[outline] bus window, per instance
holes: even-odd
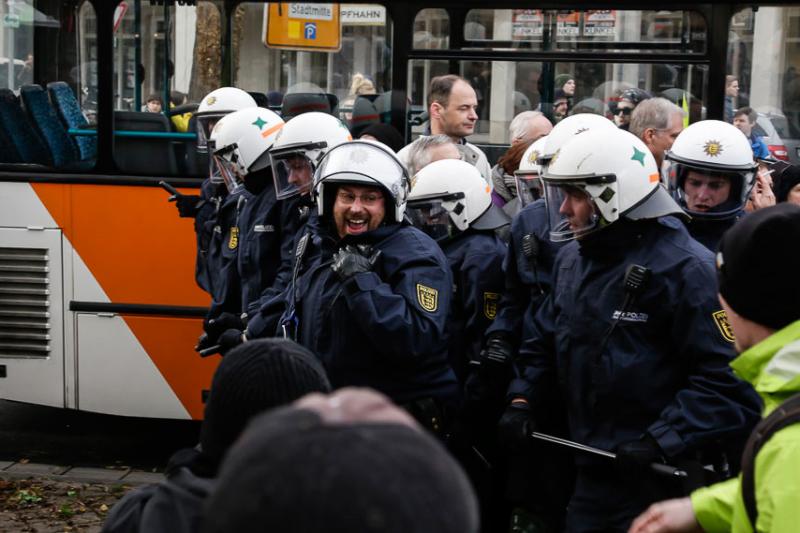
[[[157,5],[153,3],[126,3],[128,9],[118,8],[115,23],[113,84],[114,90],[114,158],[121,172],[133,174],[166,175],[201,175],[208,166],[198,163],[191,112],[206,94],[221,86],[222,70],[222,16],[217,6],[210,2],[200,1],[193,5]],[[86,38],[84,46],[90,58],[95,44]]]
[[[652,51],[698,54],[706,51],[706,25],[702,16],[695,12],[662,10],[656,11],[621,10],[554,11],[530,9],[474,9],[467,13],[464,26],[465,49],[511,50],[515,49],[538,50],[623,52]]]
[[[414,22],[413,45],[414,49],[444,50],[449,49],[450,21],[446,10],[440,9],[427,8],[419,11],[416,16]]]
[[[751,134],[760,136],[769,149],[771,157],[789,161],[796,164],[800,162],[800,74],[797,67],[800,62],[800,6],[759,7],[757,11],[747,8],[735,13],[730,22],[724,120],[732,121],[735,110],[748,106],[757,113],[756,124]]]
[[[479,120],[470,141],[477,144],[509,144],[508,126],[514,115],[527,110],[540,110],[554,122],[562,118],[564,113],[591,112],[611,117],[620,94],[627,88],[640,87],[654,96],[664,96],[688,111],[690,122],[701,120],[705,115],[704,103],[707,87],[707,69],[706,65],[668,64],[629,64],[590,62],[572,63],[562,62],[547,64],[541,62],[487,61],[460,61],[456,72],[470,82],[476,92]],[[409,93],[413,110],[427,110],[427,89],[432,77],[450,73],[447,60],[415,60],[410,62]],[[546,67],[554,70],[558,81],[574,80],[574,93],[567,98],[569,104],[564,108],[555,109],[552,102],[542,100],[542,73]],[[425,125],[413,127],[412,135],[424,134]]]
[[[94,139],[71,135],[69,130],[88,126],[88,121],[81,106],[81,93],[83,74],[86,66],[80,62],[73,46],[52,46],[53,42],[75,42],[77,32],[69,11],[60,10],[58,5],[24,0],[0,3],[0,16],[3,22],[0,32],[0,149],[0,164],[34,164],[53,169],[92,168],[95,155]]]
[[[307,51],[302,49],[280,49],[267,46],[264,32],[270,4],[244,3],[239,5],[234,15],[233,36],[233,80],[237,87],[267,95],[270,104],[279,110],[284,95],[296,93],[317,93],[334,95],[333,104],[338,102],[340,117],[349,123],[359,111],[357,104],[359,96],[369,97],[370,103],[364,102],[365,106],[381,107],[383,101],[377,97],[391,88],[391,57],[390,40],[392,25],[384,6],[375,4],[342,4],[340,9],[341,31],[341,48],[334,52]],[[373,117],[378,113],[370,112],[368,117]]]

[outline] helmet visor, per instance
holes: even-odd
[[[213,149],[209,149],[208,143],[209,143],[212,130],[216,124],[225,114],[212,113],[197,116],[196,124],[197,142],[198,151],[202,152],[213,153]]]
[[[220,155],[214,154],[213,159],[214,165],[216,168],[229,193],[233,193],[238,191],[242,187],[242,183],[237,174],[235,168],[235,164]]]
[[[693,217],[711,219],[723,219],[733,217],[743,209],[754,183],[754,173],[749,171],[728,173],[694,169],[676,162],[672,167],[676,176],[675,191],[675,198],[683,209]]]
[[[542,197],[541,186],[541,181],[538,173],[521,173],[517,172],[515,176],[517,195],[519,199],[521,207],[524,207]]]
[[[272,165],[277,199],[284,199],[299,195],[307,195],[310,191],[313,185],[314,164],[301,152],[289,152],[281,154],[270,154]]]
[[[435,199],[412,200],[407,203],[406,210],[406,214],[413,225],[435,240],[440,241],[450,238],[457,234],[458,230],[453,223],[450,214],[449,210],[444,207],[442,198],[433,198]]]
[[[543,184],[545,201],[547,206],[551,242],[561,242],[579,238],[598,229],[600,219],[594,202],[582,184],[576,183],[566,184],[562,181],[554,182],[544,179]]]

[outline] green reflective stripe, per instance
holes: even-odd
[[[141,131],[119,130],[115,130],[114,134],[118,137],[149,138],[179,139],[196,140],[197,138],[197,133],[163,132],[151,132]],[[78,129],[72,128],[68,130],[69,135],[80,136],[96,136],[98,131],[90,129]]]

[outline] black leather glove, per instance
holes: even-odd
[[[534,431],[535,425],[532,417],[532,413],[529,404],[522,402],[513,402],[505,410],[498,424],[498,435],[500,442],[510,450],[519,451],[527,449],[530,443],[530,433]]]
[[[175,201],[180,217],[187,218],[194,218],[204,202],[200,196],[194,195],[179,195],[175,197]]]
[[[227,330],[231,329],[244,330],[244,324],[240,316],[225,312],[212,319],[205,319],[203,326],[208,338],[208,344],[210,345],[215,343],[220,335]]]
[[[645,472],[651,472],[651,463],[664,463],[663,452],[654,438],[650,434],[646,434],[642,438],[620,444],[616,450],[617,455],[616,466],[622,475],[634,477],[639,476]]]
[[[381,254],[380,250],[373,251],[371,246],[365,245],[348,245],[334,254],[331,268],[341,281],[346,281],[356,274],[363,272],[367,272],[372,271],[377,261]]]
[[[217,342],[219,346],[219,353],[224,356],[228,351],[245,342],[242,330],[234,329],[228,329],[220,335]]]
[[[505,370],[511,365],[513,354],[513,347],[504,334],[492,334],[489,338],[479,356],[481,367],[495,367]]]
[[[202,333],[198,339],[197,343],[194,348],[195,351],[200,352],[212,346],[212,343],[207,333]]]

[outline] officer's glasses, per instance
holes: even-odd
[[[371,192],[358,195],[349,191],[340,190],[337,194],[337,201],[345,205],[351,205],[355,203],[356,199],[358,199],[362,205],[370,207],[375,205],[383,200],[383,195],[376,192]]]

